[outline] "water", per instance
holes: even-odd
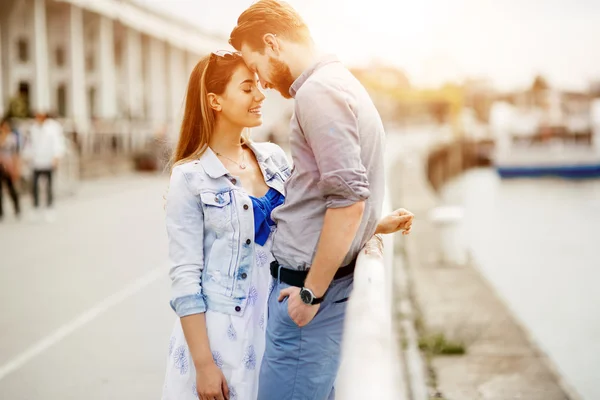
[[[447,186],[444,197],[451,203],[465,206],[464,234],[478,266],[516,316],[528,330],[535,341],[548,355],[567,382],[586,400],[600,400],[600,301],[600,181],[587,181],[573,182],[551,179],[500,180],[492,169],[479,169],[468,172]]]

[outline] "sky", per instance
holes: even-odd
[[[600,0],[421,0],[405,1],[383,0],[288,0],[306,21],[318,46],[325,51],[337,54],[347,65],[365,66],[374,60],[399,67],[405,71],[411,83],[421,86],[436,86],[448,81],[459,82],[467,78],[488,79],[498,90],[511,90],[529,86],[536,74],[541,74],[555,87],[572,90],[587,90],[591,81],[600,81]],[[148,6],[187,20],[208,31],[228,36],[240,14],[253,0],[134,0]]]

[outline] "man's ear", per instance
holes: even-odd
[[[263,36],[263,41],[265,45],[267,51],[272,53],[275,56],[279,56],[280,50],[281,50],[279,41],[278,40],[275,34],[269,33],[268,33]]]
[[[207,95],[209,107],[214,110],[218,112],[222,111],[222,107],[220,103],[220,97],[213,93],[210,93]]]

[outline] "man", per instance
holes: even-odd
[[[334,398],[334,383],[338,368],[346,302],[352,289],[354,264],[359,251],[373,235],[381,212],[384,189],[384,171],[383,154],[384,132],[380,117],[365,89],[334,56],[318,54],[305,22],[290,5],[273,0],[260,0],[242,13],[230,36],[229,43],[241,53],[248,67],[257,74],[263,87],[276,89],[286,98],[295,98],[295,107],[291,122],[290,142],[294,168],[286,186],[286,199],[284,204],[272,213],[277,226],[273,241],[273,255],[277,261],[271,265],[271,272],[278,282],[269,300],[269,318],[267,326],[267,343],[259,380],[259,400],[321,400]]]
[[[54,220],[54,215],[51,210],[53,205],[53,179],[54,173],[58,165],[60,158],[64,155],[65,149],[64,137],[62,127],[58,122],[48,117],[47,113],[39,111],[36,115],[36,122],[31,126],[29,142],[27,148],[27,157],[31,163],[33,171],[33,190],[34,206],[37,212],[40,204],[39,193],[39,181],[42,176],[46,179],[47,196],[46,201],[48,211],[45,218],[49,221]]]

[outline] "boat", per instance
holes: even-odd
[[[546,108],[520,108],[506,103],[495,110],[496,143],[492,164],[501,178],[535,178],[548,176],[569,179],[581,179],[600,178],[600,99],[587,99],[587,106],[579,107],[576,112],[566,113],[564,96],[554,92],[549,94]],[[580,98],[578,105],[585,104]]]

